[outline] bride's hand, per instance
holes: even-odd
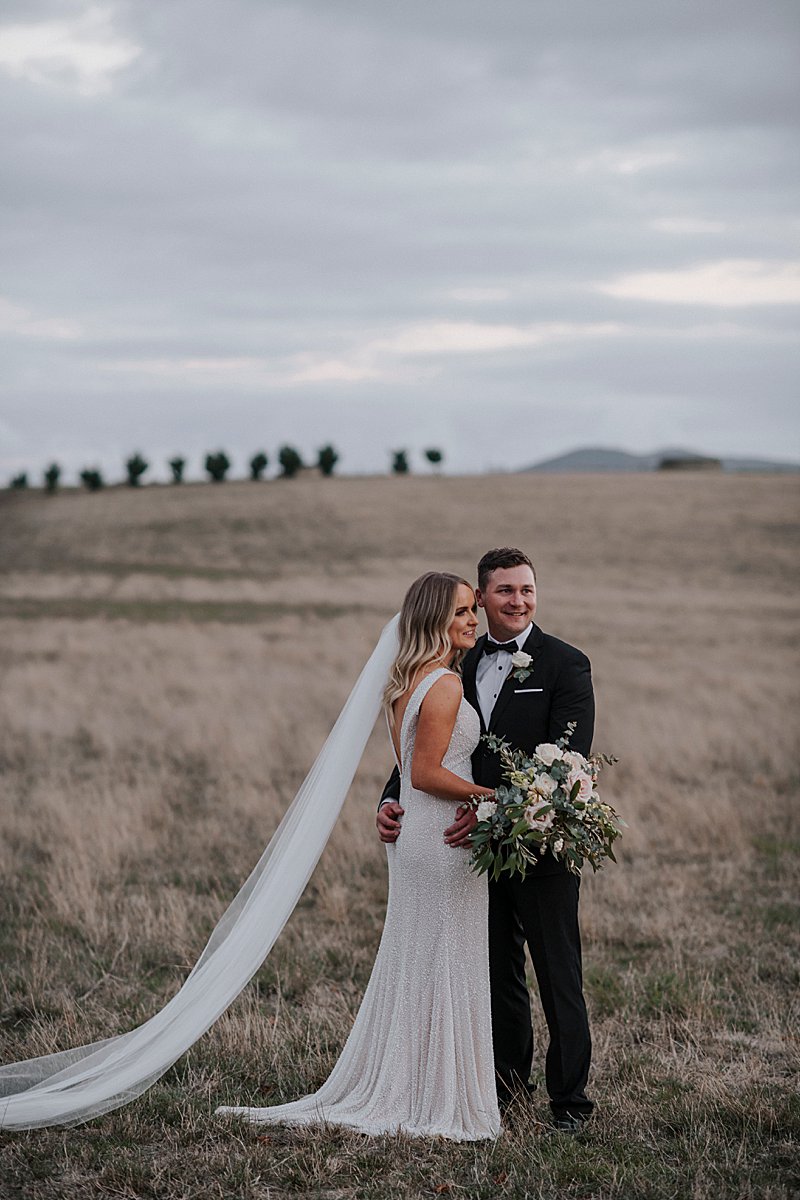
[[[473,808],[469,806],[460,806],[456,811],[456,821],[444,831],[444,838],[446,845],[454,847],[463,847],[469,845],[469,835],[477,824],[477,817]]]

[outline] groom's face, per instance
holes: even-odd
[[[490,574],[484,589],[477,589],[476,595],[479,606],[485,610],[490,634],[499,641],[507,641],[516,637],[533,621],[536,610],[536,585],[532,569],[525,564],[513,567],[497,569]]]

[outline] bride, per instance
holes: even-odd
[[[396,1131],[468,1141],[498,1136],[500,1124],[493,1070],[489,995],[486,879],[470,872],[467,850],[445,846],[442,833],[452,819],[453,805],[472,795],[492,794],[471,782],[470,757],[480,735],[477,715],[463,700],[456,666],[476,639],[475,596],[467,583],[455,576],[431,571],[410,586],[400,615],[387,624],[318,757],[257,865],[218,923],[195,966],[175,996],[150,1019],[126,1034],[0,1068],[0,1128],[17,1129],[77,1124],[126,1103],[142,1093],[201,1036],[238,995],[266,957],[299,899],[333,828],[382,703],[402,779],[401,801],[406,811],[403,839],[389,846],[389,897],[386,923],[372,975],[349,1039],[330,1077],[316,1094],[271,1108],[220,1108],[257,1122],[310,1124],[327,1121],[371,1133]]]
[[[386,922],[372,974],[348,1040],[329,1078],[317,1092],[291,1103],[265,1108],[221,1107],[217,1113],[241,1115],[251,1121],[299,1125],[328,1122],[370,1133],[404,1132],[416,1136],[441,1136],[461,1141],[497,1137],[500,1125],[493,1066],[488,963],[488,894],[486,880],[469,870],[469,850],[446,846],[442,833],[453,818],[452,804],[493,792],[472,783],[471,758],[481,731],[475,710],[463,700],[461,682],[453,668],[475,641],[477,625],[475,597],[469,584],[453,575],[431,572],[416,580],[406,595],[400,615],[398,652],[383,697],[401,781],[400,803],[405,810],[403,837],[388,845],[389,889]]]

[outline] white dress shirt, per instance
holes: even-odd
[[[512,651],[501,650],[492,655],[482,653],[477,665],[476,676],[476,692],[485,727],[489,727],[492,712],[497,701],[500,691],[512,668]],[[518,649],[522,649],[533,628],[532,621],[528,627],[514,638]],[[488,641],[497,644],[498,640],[488,634]]]

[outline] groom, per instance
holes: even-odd
[[[533,1055],[530,1001],[525,978],[525,944],[529,948],[549,1033],[544,1075],[556,1129],[577,1133],[594,1108],[585,1091],[591,1056],[591,1042],[582,986],[581,949],[578,916],[579,880],[548,852],[523,879],[506,875],[489,883],[489,944],[494,1054],[501,1105],[527,1090]],[[590,752],[594,721],[594,702],[589,661],[581,651],[543,632],[533,622],[536,609],[536,581],[532,561],[519,549],[504,548],[488,551],[478,565],[477,604],[485,610],[489,630],[466,655],[463,664],[463,694],[480,716],[482,733],[491,732],[530,754],[540,742],[556,742],[570,721],[578,723],[569,745],[584,755]],[[383,792],[376,822],[382,841],[394,842],[400,834],[399,778],[396,769]],[[500,758],[481,741],[472,756],[474,782],[494,788],[502,782]],[[459,808],[455,823],[444,832],[450,846],[466,846],[477,819],[471,809]],[[519,649],[531,656],[527,679],[515,679],[511,657]]]

